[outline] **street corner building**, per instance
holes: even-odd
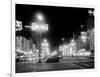
[[[55,6],[38,5],[28,4],[15,4],[15,73],[19,73],[36,72],[49,71],[68,70],[88,69],[94,69],[95,65],[94,67],[95,61],[94,63],[95,55],[94,31],[95,33],[94,24],[94,19],[95,15],[94,14],[95,10],[94,8],[82,7],[75,7]]]

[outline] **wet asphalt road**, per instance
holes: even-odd
[[[20,73],[33,72],[49,71],[53,71],[64,70],[70,70],[85,69],[93,69],[94,67],[94,59],[85,59],[81,60],[80,59],[78,60],[79,59],[75,60],[70,59],[72,60],[67,59],[61,62],[51,63],[35,63],[37,64],[29,63],[17,62],[16,65],[16,71],[15,69],[16,73]]]

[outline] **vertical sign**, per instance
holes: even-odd
[[[17,20],[16,20],[15,24],[16,23],[15,27],[16,25],[16,31],[18,31],[22,30],[22,22]]]

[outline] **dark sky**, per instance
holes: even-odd
[[[66,40],[70,40],[68,39],[72,38],[73,32],[77,34],[78,31],[79,33],[81,24],[84,25],[86,24],[86,21],[89,17],[88,10],[93,8],[82,8],[64,7],[48,6],[32,5],[26,5],[20,4],[16,4],[16,20],[18,20],[22,21],[23,25],[23,35],[25,35],[25,37],[31,37],[30,32],[29,30],[24,28],[25,25],[30,25],[33,20],[34,13],[37,11],[42,11],[40,12],[44,13],[45,17],[46,17],[46,21],[49,25],[49,31],[45,34],[41,36],[46,37],[47,37],[50,42],[53,45],[51,46],[59,45],[61,42],[61,38],[63,38],[63,36]]]

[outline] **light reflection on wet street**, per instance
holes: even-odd
[[[89,69],[94,68],[94,61],[88,61],[84,62],[73,62],[67,63],[69,62],[65,63],[39,63],[35,64],[31,63],[16,63],[16,73],[20,73],[29,72],[36,72],[49,71],[63,70],[67,70],[78,69]]]

